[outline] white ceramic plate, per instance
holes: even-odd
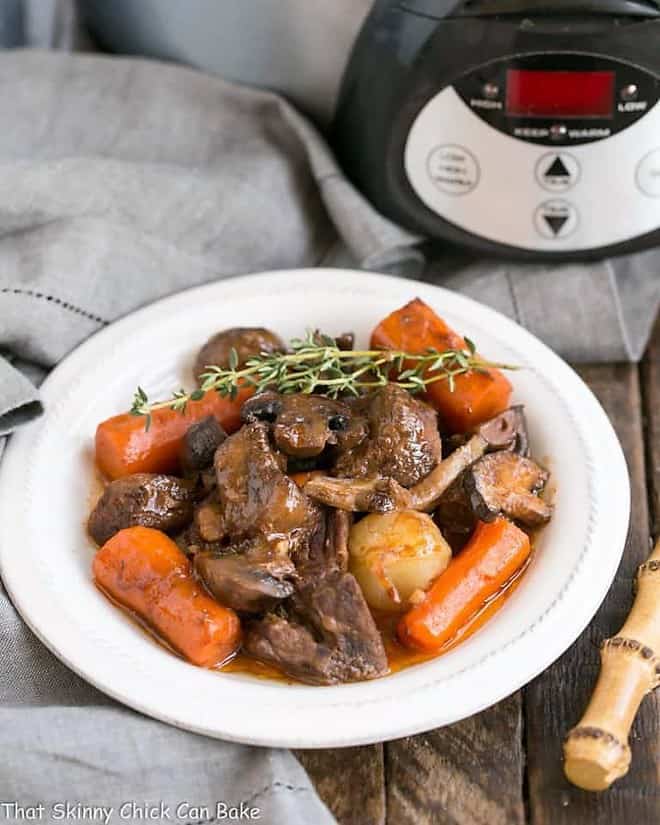
[[[426,284],[352,271],[306,270],[249,276],[199,288],[156,303],[100,332],[73,353],[51,375],[42,388],[47,414],[12,437],[0,473],[0,565],[6,587],[27,624],[62,661],[98,688],[131,707],[175,725],[212,736],[261,745],[308,747],[346,746],[391,739],[445,725],[475,713],[509,695],[550,665],[581,633],[605,596],[620,561],[629,519],[629,485],[626,466],[617,438],[596,399],[572,370],[539,341],[505,317],[466,298]],[[539,537],[534,559],[521,584],[499,613],[470,639],[442,657],[376,681],[328,688],[296,686],[201,670],[183,662],[152,641],[94,588],[89,573],[94,550],[84,532],[94,474],[91,447],[97,422],[127,408],[138,382],[155,398],[188,382],[194,352],[212,332],[234,325],[266,325],[288,339],[313,326],[334,334],[353,329],[363,341],[378,320],[416,295],[428,302],[456,329],[472,338],[486,356],[526,367],[514,375],[515,401],[526,404],[534,454],[548,462],[556,490],[554,519]]]

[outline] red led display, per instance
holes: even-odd
[[[614,100],[615,72],[607,71],[561,71],[507,70],[506,114],[517,117],[560,118],[608,118],[613,116]]]

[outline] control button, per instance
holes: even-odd
[[[637,185],[643,193],[651,197],[660,197],[660,147],[645,156],[638,165],[636,172],[636,177]]]
[[[638,96],[638,85],[631,83],[623,87],[620,91],[620,97],[622,101],[627,102],[635,101]]]
[[[469,150],[457,145],[444,145],[433,150],[428,159],[428,172],[435,185],[442,191],[450,195],[461,195],[469,193],[476,188],[480,177],[480,171],[478,163],[475,157]]]
[[[573,187],[580,178],[580,168],[578,162],[573,155],[563,152],[552,152],[542,156],[536,166],[536,177],[539,184],[548,191],[557,192],[565,191]]]
[[[491,100],[499,97],[500,93],[500,87],[496,83],[492,82],[486,82],[483,86],[482,90],[484,97]]]
[[[550,128],[550,137],[554,140],[558,140],[566,138],[568,134],[568,130],[565,124],[553,124]]]
[[[534,216],[534,223],[539,234],[545,238],[556,239],[565,238],[574,232],[579,222],[577,210],[572,204],[563,200],[558,199],[545,201],[537,209]]]

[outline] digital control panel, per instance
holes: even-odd
[[[616,61],[571,55],[560,61],[546,56],[503,61],[479,70],[440,92],[423,107],[411,127],[405,146],[404,166],[410,186],[427,207],[455,226],[498,243],[533,250],[562,251],[584,250],[620,243],[660,228],[660,110],[658,78]]]
[[[634,66],[605,58],[585,55],[552,55],[545,54],[497,61],[471,73],[454,84],[457,94],[476,115],[499,131],[530,142],[572,145],[608,138],[628,128],[654,107],[660,96],[660,82],[657,77]]]

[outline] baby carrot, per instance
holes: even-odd
[[[439,651],[475,614],[522,566],[531,552],[529,537],[511,522],[504,518],[499,518],[490,523],[479,522],[468,544],[450,563],[444,572],[436,579],[423,600],[403,616],[398,626],[398,635],[402,643],[409,647],[431,652]]]
[[[152,411],[150,426],[146,428],[146,418],[128,413],[115,416],[102,422],[97,428],[95,441],[96,463],[103,474],[112,480],[136,473],[171,473],[177,471],[179,451],[186,431],[194,423],[212,414],[227,432],[233,432],[240,427],[240,411],[242,404],[253,392],[249,387],[239,392],[234,400],[222,397],[214,391],[207,392],[202,400],[189,402],[184,413],[167,408]]]
[[[511,384],[501,371],[493,368],[483,372],[472,371],[456,377],[453,392],[447,380],[430,383],[425,394],[427,400],[439,411],[443,425],[452,432],[461,433],[473,431],[477,426],[507,409],[512,390]],[[394,349],[417,354],[429,349],[444,350],[465,348],[466,341],[451,329],[429,306],[419,299],[415,299],[379,323],[372,333],[371,346],[377,349]]]
[[[160,531],[142,527],[132,527],[120,531],[97,552],[93,562],[93,574],[98,585],[115,601],[136,614],[173,648],[192,663],[202,667],[218,667],[234,654],[239,646],[241,634],[240,622],[234,611],[215,602],[194,579],[190,562],[173,541]]]

